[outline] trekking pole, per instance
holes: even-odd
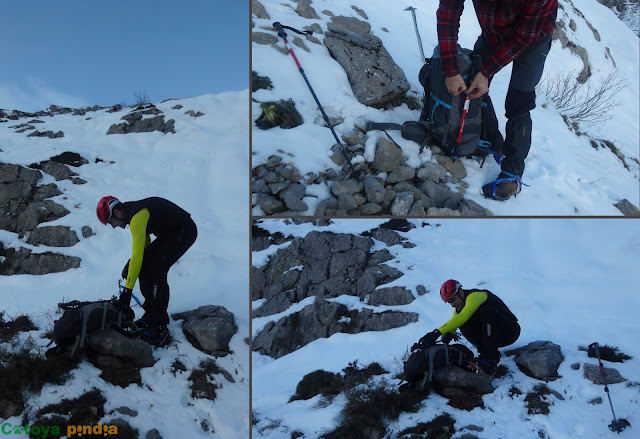
[[[625,423],[620,419],[616,419],[614,410],[611,399],[604,372],[604,368],[600,358],[599,347],[598,343],[594,342],[589,346],[594,348],[598,359],[601,376],[604,383],[604,389],[607,394],[613,416],[613,421],[608,426],[610,430],[614,432],[621,433],[626,427]]]
[[[470,98],[468,94],[465,99],[465,101],[462,115],[461,119],[460,126],[457,138],[457,143],[459,144],[461,140],[464,125],[467,112],[468,112],[470,104]]]
[[[303,69],[289,44],[288,45],[287,35],[284,29],[288,29],[303,35],[310,35],[313,31],[300,31],[294,28],[287,26],[285,26],[278,22],[274,22],[273,25],[278,32],[278,36],[282,38],[288,51],[294,60],[299,71],[303,77],[317,105],[321,112],[326,124],[330,129],[347,162],[352,173],[354,172],[354,168],[348,155],[337,135],[329,119],[311,85]]]
[[[405,11],[410,11],[412,15],[413,19],[414,26],[418,42],[421,57],[421,61],[424,63],[426,59],[424,55],[422,43],[417,24],[415,12],[415,8],[411,6],[405,9]]]

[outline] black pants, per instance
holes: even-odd
[[[487,306],[481,306],[474,314],[460,329],[465,338],[477,347],[479,354],[486,359],[500,361],[500,355],[498,348],[513,344],[518,338],[520,334],[520,327],[517,321],[507,317],[502,314],[495,308]]]
[[[143,318],[151,325],[169,324],[169,317],[167,311],[170,293],[167,278],[168,272],[171,267],[191,246],[197,238],[197,227],[191,219],[187,225],[182,229],[173,234],[157,238],[145,249],[142,266],[139,277],[140,289],[145,301],[142,306],[145,311]]]
[[[494,150],[499,152],[501,143],[503,145],[502,152],[505,156],[501,166],[501,170],[522,177],[525,167],[525,159],[528,155],[531,145],[531,136],[532,124],[530,113],[536,106],[535,102],[536,96],[535,89],[542,76],[546,59],[552,44],[552,36],[548,35],[536,42],[528,48],[517,58],[513,62],[513,67],[505,104],[505,111],[507,120],[506,129],[506,137],[503,142],[498,130],[497,138],[491,143],[495,145]],[[482,34],[474,45],[474,52],[479,54],[483,61],[492,56],[495,50]],[[482,120],[496,120],[493,107],[490,103],[483,111],[488,116]]]

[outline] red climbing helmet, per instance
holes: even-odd
[[[99,200],[96,210],[97,216],[101,223],[105,224],[106,226],[112,215],[113,209],[116,205],[120,203],[118,199],[112,196],[105,196]]]
[[[440,292],[441,297],[444,302],[449,302],[452,296],[457,293],[462,286],[457,280],[449,279],[443,283],[441,287]]]

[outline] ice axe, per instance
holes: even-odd
[[[417,24],[416,16],[415,11],[417,9],[411,6],[406,8],[405,7],[404,11],[410,11],[412,15],[415,30],[418,42],[421,57],[421,61],[424,63],[425,62],[425,58],[422,44]]]
[[[608,426],[610,430],[614,432],[621,433],[627,426],[627,422],[621,419],[616,419],[614,410],[611,399],[604,372],[604,368],[600,357],[599,346],[597,342],[595,342],[588,346],[594,349],[599,363],[599,367],[601,375],[604,385],[605,392],[607,393],[608,398],[611,408],[613,416],[613,420]]]

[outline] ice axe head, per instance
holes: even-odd
[[[411,6],[406,8],[405,7],[404,11],[414,11],[417,9]]]

